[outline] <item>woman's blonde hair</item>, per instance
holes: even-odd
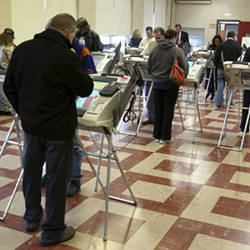
[[[132,37],[135,38],[141,38],[141,31],[140,33],[139,29],[135,29],[137,30],[134,30]]]

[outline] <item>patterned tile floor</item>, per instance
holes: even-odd
[[[250,249],[250,136],[247,134],[242,152],[230,151],[216,148],[225,113],[225,108],[215,108],[213,101],[209,101],[205,104],[200,104],[203,132],[195,132],[183,130],[177,107],[173,125],[173,140],[170,144],[162,145],[155,142],[152,138],[152,125],[142,126],[139,135],[135,137],[121,135],[114,140],[116,147],[121,149],[118,154],[122,167],[138,203],[136,207],[125,203],[109,200],[108,241],[104,242],[102,238],[104,221],[104,196],[101,190],[94,193],[95,177],[84,158],[81,169],[85,176],[82,180],[81,192],[74,197],[67,199],[66,223],[76,228],[76,236],[70,241],[47,248],[48,249],[62,249],[133,250],[166,250],[245,250]],[[0,222],[0,250],[13,249],[45,249],[39,246],[40,231],[29,233],[25,231],[22,216],[24,212],[24,203],[20,184],[12,205],[4,221]],[[17,147],[12,145],[8,147],[0,161],[0,214],[2,215],[20,172],[20,162]],[[240,141],[236,136],[239,131],[238,112],[237,108],[231,108],[228,122],[228,131],[223,143],[239,147]],[[111,165],[111,193],[122,198],[130,198],[128,191],[115,164]],[[100,144],[100,135],[92,133],[92,137],[85,131],[80,131],[81,138],[87,151],[97,152]],[[6,116],[0,116],[0,140],[2,144],[13,118]],[[188,108],[185,126],[192,126],[194,109]],[[101,180],[105,183],[107,162],[103,161],[101,165]],[[97,166],[97,159],[92,162]],[[17,137],[13,133],[12,138]]]

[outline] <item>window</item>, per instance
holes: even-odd
[[[205,32],[204,28],[185,28],[184,26],[183,31],[188,32],[189,36],[189,40],[192,47],[197,46],[202,46],[204,43],[204,32]]]

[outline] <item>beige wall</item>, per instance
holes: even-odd
[[[88,21],[92,29],[95,30],[96,26],[96,0],[78,0],[78,17],[83,17],[87,18]]]
[[[61,12],[66,12],[71,13],[75,18],[82,16],[87,18],[92,28],[96,30],[96,15],[101,13],[103,21],[104,23],[109,14],[96,9],[97,0],[0,0],[0,32],[2,32],[5,27],[10,27],[14,29],[16,38],[15,43],[18,44],[23,41],[32,38],[34,34],[43,30],[46,23],[49,18],[54,15]],[[217,19],[238,19],[242,21],[250,21],[249,8],[250,10],[250,0],[213,0],[211,5],[190,5],[178,4],[176,5],[174,0],[166,0],[166,25],[173,25],[176,23],[181,23],[185,27],[190,27],[205,28],[205,37],[204,44],[211,40],[216,31],[215,26]],[[144,32],[145,27],[144,22],[144,0],[131,0],[131,23],[128,24],[127,31],[130,26],[130,33],[137,28]],[[173,1],[172,23],[170,19],[171,13],[171,2]],[[229,12],[231,16],[227,16]],[[122,20],[124,23],[126,20]]]
[[[11,4],[10,0],[0,0],[0,32],[1,34],[6,27],[11,27]]]
[[[59,13],[66,12],[72,14],[76,19],[77,15],[77,4],[76,0],[9,0],[11,3],[11,27],[14,29],[16,38],[14,43],[18,44],[26,40],[33,38],[34,34],[41,32],[44,28],[48,20],[53,16]]]
[[[216,24],[217,19],[237,19],[243,21],[250,21],[250,16],[249,12],[250,6],[250,0],[213,0],[211,5],[204,5],[176,4],[175,23],[180,23],[184,27],[190,27],[205,28],[205,39],[204,44],[208,43],[216,33],[216,28],[211,26]],[[227,16],[227,12],[231,14],[231,16]]]
[[[136,30],[134,29],[139,29],[143,34],[145,29],[144,24],[144,0],[132,0],[132,7],[131,24],[131,31]]]

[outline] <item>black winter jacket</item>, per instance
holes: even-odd
[[[221,58],[221,52],[223,52],[224,60],[225,61],[235,61],[241,56],[242,50],[239,43],[231,39],[229,39],[225,41],[218,45],[215,51],[214,58],[214,63],[217,68],[222,69],[223,69],[223,66]]]
[[[48,29],[41,33],[36,35],[33,39],[25,42],[17,46],[12,56],[5,79],[4,86],[4,92],[15,110],[20,116],[24,131],[31,135],[50,140],[66,140],[73,137],[77,123],[75,96],[85,97],[91,94],[93,87],[93,82],[81,65],[80,58],[70,50],[71,44],[62,34],[55,30]]]
[[[103,45],[100,40],[100,38],[98,34],[92,30],[89,30],[87,33],[83,34],[78,31],[76,32],[76,36],[79,40],[82,37],[86,38],[85,39],[85,44],[88,49],[92,52],[93,51],[102,51],[103,49]]]

